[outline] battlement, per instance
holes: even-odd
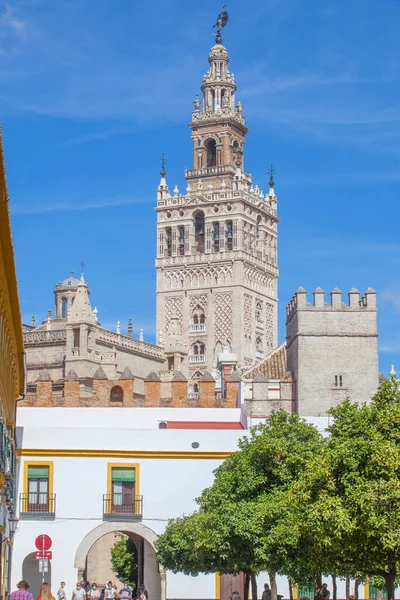
[[[348,303],[342,302],[342,291],[335,287],[330,293],[330,303],[325,302],[325,292],[319,286],[313,293],[313,302],[312,304],[307,301],[307,292],[303,287],[299,287],[286,308],[287,324],[298,311],[323,311],[327,312],[340,311],[376,311],[376,291],[369,287],[360,299],[360,293],[356,288],[352,288],[348,293]]]

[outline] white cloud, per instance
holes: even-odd
[[[122,198],[120,199],[113,199],[101,201],[94,201],[77,203],[65,202],[60,202],[49,204],[43,204],[27,203],[23,205],[10,203],[10,210],[13,215],[24,215],[46,213],[53,212],[82,211],[122,206],[137,204],[144,202],[144,200],[131,198]]]

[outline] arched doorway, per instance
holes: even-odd
[[[35,553],[29,553],[25,558],[22,565],[22,579],[28,581],[30,585],[30,591],[35,598],[39,595],[40,589],[42,582],[42,574],[39,570],[39,561],[35,557]],[[48,583],[51,587],[51,562],[49,559],[48,564],[48,572],[44,574],[44,581]]]
[[[82,577],[85,573],[87,566],[90,568],[87,561],[92,549],[97,542],[106,536],[110,539],[110,534],[122,533],[128,535],[139,547],[139,552],[142,551],[142,566],[143,572],[139,576],[139,580],[143,581],[152,600],[166,600],[166,576],[165,572],[159,564],[156,555],[154,544],[158,536],[154,531],[141,523],[117,522],[108,522],[100,525],[88,533],[79,545],[75,557],[75,566],[78,570],[78,577]],[[142,549],[140,550],[140,541],[142,545]]]

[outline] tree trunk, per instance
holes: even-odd
[[[271,600],[277,600],[277,591],[276,574],[274,573],[269,573],[270,584],[271,594]]]
[[[289,590],[289,600],[293,600],[293,587],[291,579],[288,580]]]
[[[252,571],[250,575],[251,586],[252,596],[252,600],[257,600],[257,582],[255,574]]]
[[[390,573],[386,575],[385,576],[385,580],[388,600],[394,600],[395,584],[396,573]]]
[[[337,600],[337,583],[336,576],[334,575],[332,575],[332,600]]]
[[[247,571],[245,574],[244,587],[244,600],[249,600],[249,591],[250,575]]]
[[[322,586],[322,573],[318,573],[315,575],[314,584],[314,598],[316,598],[316,590],[321,590]]]
[[[359,586],[360,582],[359,579],[356,578],[354,581],[354,592],[355,600],[359,600]]]
[[[349,600],[350,592],[350,577],[346,577],[345,582],[345,590],[346,600]]]

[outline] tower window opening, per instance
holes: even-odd
[[[196,252],[200,253],[204,253],[204,245],[205,223],[205,219],[204,212],[198,210],[194,216],[195,238]]]
[[[220,228],[219,223],[214,223],[213,226],[213,237],[214,249],[217,251],[219,251],[220,241]]]
[[[66,297],[63,297],[61,301],[61,318],[66,319],[68,314],[68,302]]]
[[[342,375],[336,375],[335,378],[335,387],[343,387],[343,382]]]
[[[167,228],[166,231],[166,254],[167,256],[171,256],[172,250],[172,230],[171,228]]]
[[[180,255],[184,255],[185,239],[185,231],[183,226],[179,227],[179,253]]]
[[[233,226],[232,221],[227,221],[226,226],[226,242],[227,248],[228,250],[232,250],[233,232]]]
[[[228,103],[227,102],[226,90],[224,89],[222,89],[221,94],[221,107],[223,107],[227,106]]]
[[[214,139],[210,139],[205,144],[207,152],[207,167],[212,167],[216,166],[217,162],[216,142]]]

